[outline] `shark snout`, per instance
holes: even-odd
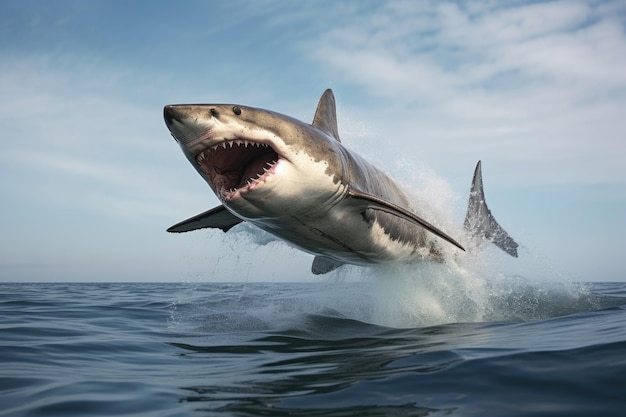
[[[174,138],[181,144],[186,144],[200,136],[205,135],[210,128],[211,124],[211,115],[210,110],[208,117],[204,115],[203,109],[199,109],[199,106],[189,105],[166,105],[163,112],[166,125]]]
[[[171,131],[170,127],[173,123],[173,121],[178,118],[177,117],[176,106],[170,105],[166,105],[163,112],[164,114],[164,119],[166,124],[169,130],[170,129]]]
[[[180,105],[166,105],[164,108],[164,119],[166,124],[168,128],[173,134],[172,128],[181,125],[185,125],[189,126],[193,125],[194,106]]]

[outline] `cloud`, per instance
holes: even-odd
[[[346,83],[360,86],[386,104],[377,111],[376,131],[406,142],[406,147],[419,147],[420,152],[445,153],[447,159],[457,160],[455,153],[466,158],[469,153],[506,161],[506,165],[527,164],[528,176],[516,174],[499,177],[522,185],[584,183],[624,183],[626,176],[626,146],[622,144],[626,131],[626,71],[626,40],[622,18],[626,13],[626,6],[618,2],[537,2],[511,5],[477,0],[471,3],[435,2],[392,2],[378,5],[375,10],[362,11],[342,26],[329,31],[307,47],[311,59],[329,68]],[[580,170],[582,160],[589,169]]]
[[[218,201],[189,165],[163,125],[161,100],[132,94],[145,83],[156,85],[159,75],[147,74],[126,83],[126,69],[116,70],[114,65],[82,63],[69,53],[60,60],[36,55],[0,56],[0,123],[3,138],[0,156],[0,191],[6,198],[1,208],[3,235],[1,242],[0,269],[5,280],[155,280],[160,279],[175,280],[188,278],[178,261],[185,258],[192,268],[200,269],[207,262],[206,253],[210,253],[212,242],[201,241],[202,235],[177,240],[165,232],[165,228],[181,219],[205,210]],[[76,62],[71,70],[63,62]]]
[[[311,48],[312,57],[342,72],[353,81],[364,85],[376,94],[391,96],[409,101],[420,100],[435,102],[449,97],[460,89],[485,90],[500,77],[503,82],[497,86],[521,93],[531,87],[554,83],[584,83],[573,85],[574,90],[583,95],[588,93],[589,83],[594,87],[624,87],[626,76],[620,69],[626,64],[626,44],[621,22],[618,17],[606,15],[582,2],[548,2],[493,10],[480,2],[473,3],[473,11],[465,10],[458,4],[443,2],[406,8],[399,14],[393,3],[376,10],[376,19],[370,19],[368,14],[339,29],[335,29],[322,36],[322,41],[316,40],[317,48]],[[507,75],[514,75],[508,84],[504,82]]]
[[[112,74],[92,68],[86,73],[81,74],[81,69],[68,73],[39,59],[26,58],[9,60],[13,64],[0,67],[0,123],[3,129],[2,173],[5,179],[0,186],[22,189],[21,194],[25,199],[60,205],[70,204],[113,216],[179,216],[181,205],[198,206],[202,202],[186,187],[184,178],[166,174],[161,168],[165,165],[172,165],[176,173],[183,173],[184,164],[179,160],[184,159],[162,124],[160,104],[132,103],[120,90],[123,86],[101,80],[110,79]]]

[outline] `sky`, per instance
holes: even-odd
[[[309,276],[311,257],[276,241],[264,246],[244,226],[229,236],[213,229],[175,235],[164,232],[167,227],[220,203],[187,161],[167,130],[162,119],[162,106],[173,103],[234,103],[269,109],[310,122],[321,93],[330,86],[336,95],[341,141],[426,198],[442,198],[462,223],[474,165],[482,159],[486,198],[498,222],[523,246],[518,264],[531,264],[554,278],[582,281],[626,281],[623,240],[626,235],[626,4],[622,1],[325,1],[68,1],[3,0],[0,4],[0,188],[0,281],[151,281],[289,279]]]

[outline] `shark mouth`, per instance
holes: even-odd
[[[268,177],[274,173],[274,169],[279,159],[279,155],[270,145],[242,139],[224,141],[198,153],[195,159],[201,170],[206,176],[219,198],[225,201],[233,199],[242,193],[251,191],[266,181]]]

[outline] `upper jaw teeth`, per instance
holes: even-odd
[[[253,142],[242,139],[238,139],[234,140],[225,140],[215,145],[209,147],[203,151],[199,152],[196,157],[196,161],[199,163],[203,161],[206,157],[207,153],[218,150],[220,147],[224,149],[232,148],[234,145],[249,147],[249,146],[260,147],[269,147],[269,145],[262,143],[257,142]]]

